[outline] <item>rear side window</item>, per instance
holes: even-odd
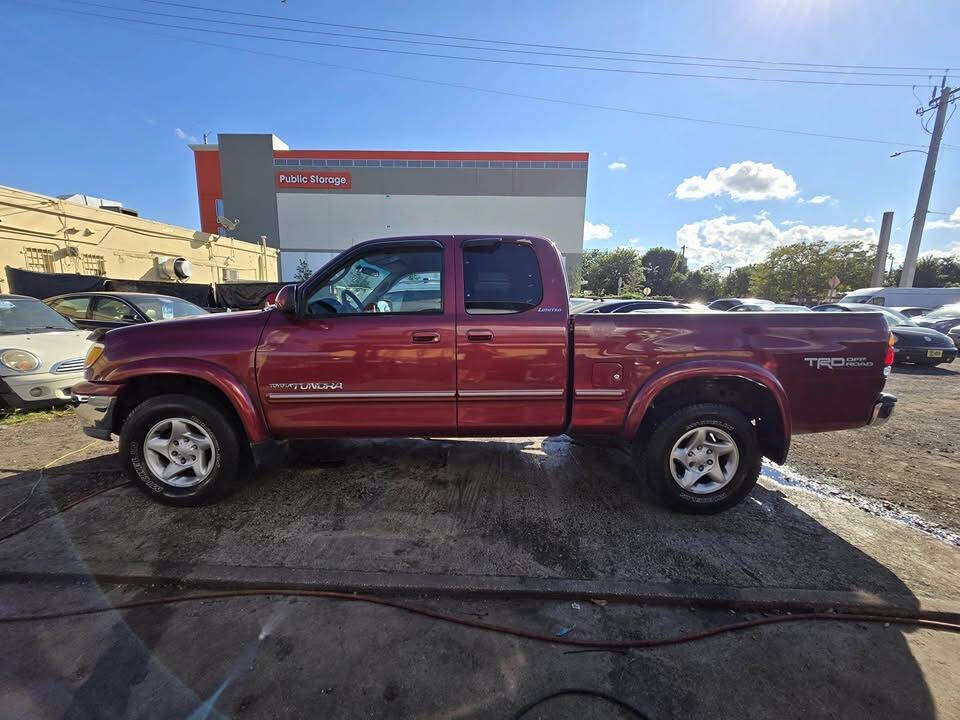
[[[90,297],[75,297],[62,299],[51,303],[51,307],[61,314],[72,319],[84,319],[86,318],[90,302]]]
[[[465,245],[463,250],[465,307],[468,314],[496,314],[521,312],[535,307],[542,301],[543,293],[541,273],[535,252],[530,245],[507,242],[492,242]]]

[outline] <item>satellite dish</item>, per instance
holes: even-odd
[[[239,220],[232,220],[223,216],[218,215],[217,220],[218,224],[223,227],[230,232],[234,231],[239,224]]]

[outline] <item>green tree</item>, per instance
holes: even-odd
[[[295,282],[301,282],[307,280],[312,274],[312,272],[306,258],[301,258],[298,263],[293,278]]]
[[[756,266],[754,265],[748,265],[732,269],[723,279],[721,286],[721,295],[728,297],[745,297],[749,295],[751,276]]]
[[[835,275],[841,279],[838,295],[851,289],[868,286],[872,274],[873,252],[856,242],[830,244],[824,241],[795,243],[772,250],[764,261],[756,265],[751,275],[750,294],[780,302],[810,303],[822,300],[827,294],[827,281]]]
[[[951,256],[940,258],[929,256],[920,257],[916,266],[913,287],[951,287],[960,286],[960,257]],[[902,270],[902,266],[895,270],[893,274],[888,276],[888,285],[899,285]]]
[[[658,246],[646,251],[641,258],[646,283],[654,295],[660,295],[673,294],[674,284],[681,281],[688,271],[687,259],[673,250]]]
[[[580,273],[586,284],[584,290],[597,295],[614,295],[620,292],[629,293],[641,291],[644,283],[644,274],[639,252],[630,248],[621,247],[611,250],[588,250],[582,257]]]
[[[722,281],[718,271],[712,266],[708,265],[688,273],[680,279],[678,285],[673,288],[673,294],[687,301],[705,303],[717,298],[720,293]]]

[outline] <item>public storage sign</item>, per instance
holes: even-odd
[[[276,175],[276,187],[281,188],[342,190],[351,189],[351,173],[347,171],[332,171],[300,172],[278,171]]]

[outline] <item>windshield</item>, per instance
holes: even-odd
[[[136,307],[151,321],[159,321],[208,314],[206,310],[185,300],[164,296],[149,296],[145,297],[129,298]]]
[[[929,320],[936,320],[947,319],[955,317],[960,317],[960,304],[954,304],[952,305],[946,305],[930,312],[924,315],[922,319]]]
[[[894,310],[877,306],[877,310],[881,311],[886,317],[890,326],[911,326],[916,327],[916,323],[904,314]]]
[[[58,330],[76,330],[76,326],[68,320],[38,300],[18,298],[0,300],[0,333],[6,334],[28,332],[40,332]]]

